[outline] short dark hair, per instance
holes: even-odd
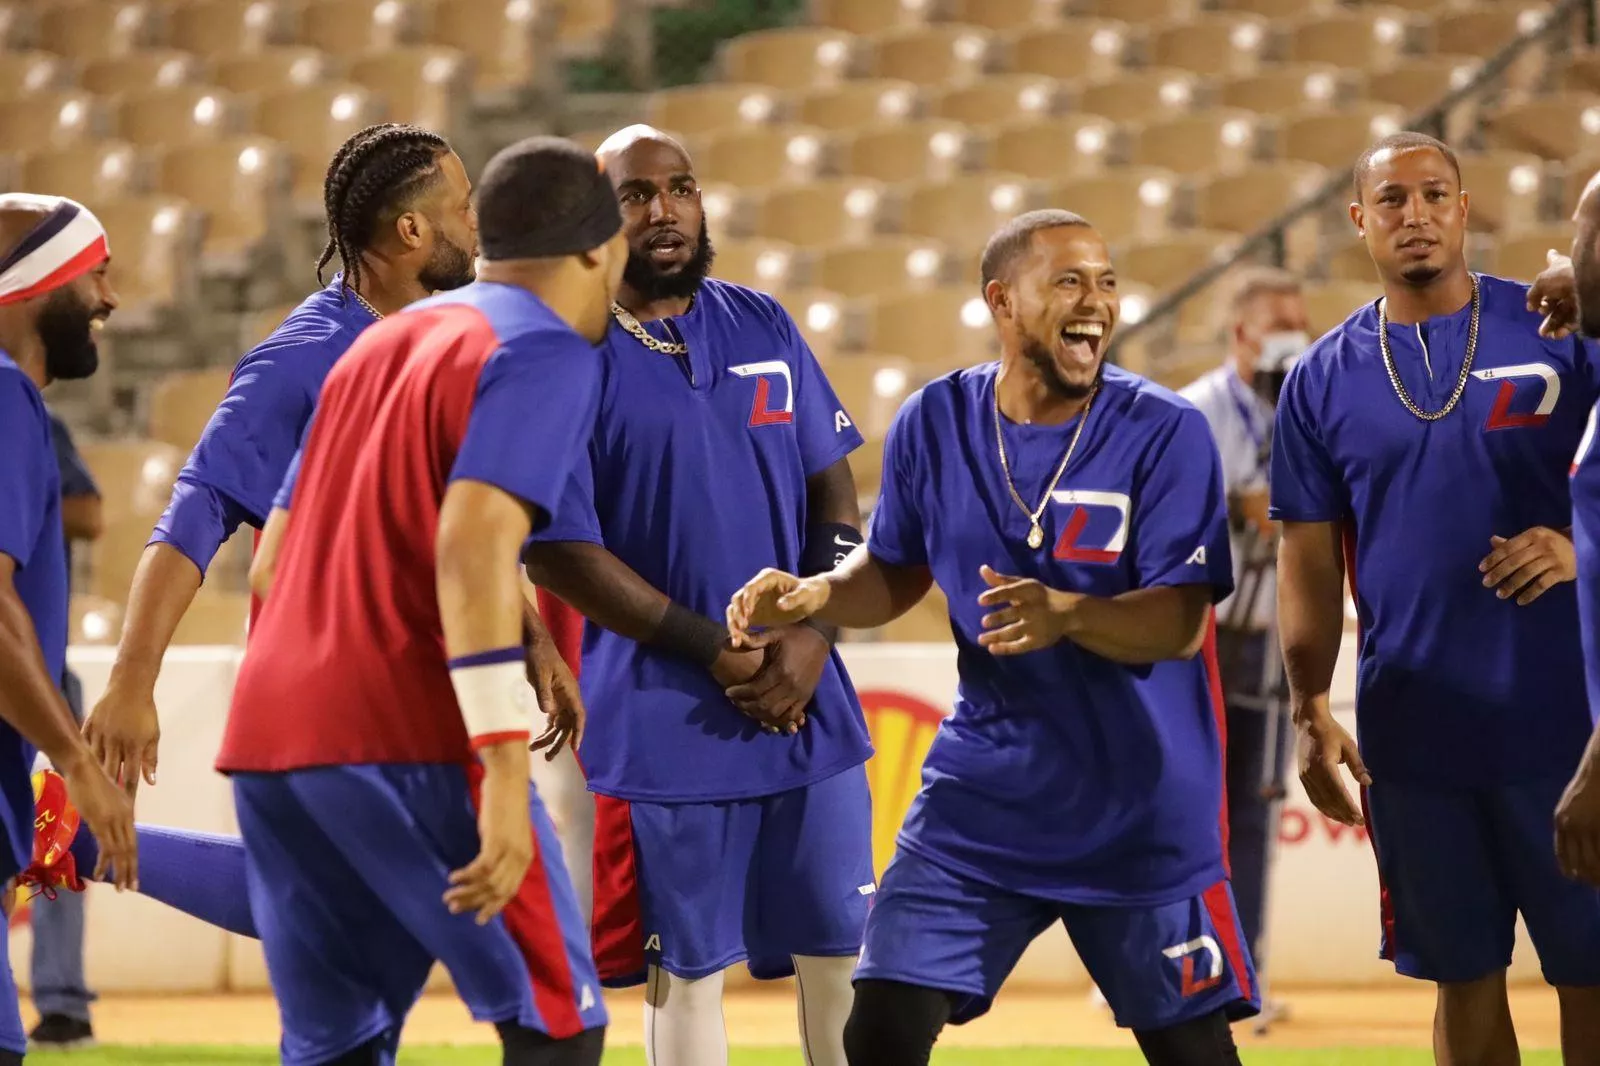
[[[328,240],[316,267],[320,285],[324,268],[337,253],[343,268],[341,286],[346,293],[361,277],[360,254],[370,246],[382,220],[398,216],[422,193],[443,177],[438,158],[452,150],[446,140],[437,133],[412,125],[388,123],[365,127],[346,140],[330,162],[325,179],[324,196]]]
[[[1304,291],[1300,278],[1285,270],[1268,266],[1255,266],[1242,271],[1234,283],[1229,299],[1229,308],[1235,319],[1260,295],[1298,295]]]
[[[1042,209],[1025,213],[1014,218],[999,229],[987,242],[981,261],[981,285],[986,288],[990,281],[1007,277],[1016,260],[1030,248],[1033,235],[1042,230],[1066,227],[1092,228],[1090,221],[1075,213],[1060,209]]]
[[[568,139],[537,135],[518,142],[499,152],[483,170],[477,189],[477,206],[481,250],[486,261],[564,256],[600,247],[621,229],[622,220],[615,192],[596,155]]]
[[[1403,131],[1388,135],[1368,147],[1356,161],[1352,173],[1354,195],[1357,202],[1362,202],[1363,188],[1364,183],[1370,175],[1373,159],[1379,154],[1386,151],[1403,151],[1417,149],[1429,149],[1437,152],[1449,163],[1459,186],[1461,182],[1460,164],[1454,151],[1442,141],[1424,133],[1413,131]]]

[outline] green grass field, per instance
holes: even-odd
[[[276,1054],[266,1049],[164,1046],[129,1048],[108,1047],[69,1054],[29,1054],[29,1066],[242,1066],[273,1066],[278,1060]],[[998,1049],[952,1049],[934,1053],[933,1062],[941,1066],[1141,1066],[1143,1059],[1134,1051],[1051,1048],[1002,1048]],[[1246,1066],[1432,1066],[1432,1055],[1424,1050],[1369,1048],[1310,1050],[1275,1050],[1247,1048],[1240,1055]],[[500,1060],[497,1048],[418,1048],[404,1050],[402,1060],[409,1066],[496,1066]],[[800,1060],[796,1048],[734,1050],[730,1066],[794,1066]],[[628,1047],[607,1052],[603,1066],[645,1066],[643,1050]],[[1523,1053],[1524,1066],[1559,1066],[1561,1056],[1552,1050]]]

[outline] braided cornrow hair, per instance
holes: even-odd
[[[447,141],[436,133],[413,125],[388,123],[366,127],[345,140],[330,163],[325,180],[324,195],[328,240],[317,263],[318,283],[323,284],[323,270],[337,253],[343,267],[342,290],[347,294],[361,277],[361,253],[374,237],[383,216],[401,209],[420,191],[439,176],[438,156],[451,150]]]

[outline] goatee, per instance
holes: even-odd
[[[1062,377],[1048,346],[1034,338],[1028,338],[1022,352],[1025,359],[1037,369],[1046,387],[1058,397],[1073,400],[1080,400],[1089,396],[1099,382],[1104,366],[1103,361],[1096,369],[1093,379],[1086,384],[1079,385],[1068,381]]]

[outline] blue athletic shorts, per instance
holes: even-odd
[[[1071,904],[1013,893],[960,875],[901,848],[888,867],[867,923],[865,945],[854,978],[893,981],[947,991],[957,996],[950,1022],[959,1025],[987,1013],[998,991],[1030,943],[1056,921],[1062,921],[1090,975],[1106,997],[1119,1026],[1143,1030],[1164,1028],[1223,1010],[1234,1020],[1259,1012],[1259,990],[1227,882],[1220,882],[1194,897],[1163,905],[1123,907]]]
[[[605,985],[618,988],[643,982],[648,964],[687,979],[705,977],[746,959],[755,978],[776,979],[794,974],[792,956],[850,957],[859,951],[869,904],[875,890],[871,838],[871,800],[864,766],[856,766],[812,785],[767,797],[716,803],[680,804],[630,803],[598,796],[595,861],[594,949]]]
[[[1548,983],[1567,986],[1600,986],[1600,892],[1562,876],[1554,852],[1553,812],[1567,782],[1563,777],[1513,785],[1463,788],[1376,781],[1363,796],[1380,876],[1382,925],[1381,954],[1403,975],[1435,982],[1470,982],[1504,969],[1512,960],[1517,913],[1522,914]]]
[[[447,967],[458,994],[478,1022],[517,1022],[562,1039],[607,1021],[580,911],[562,860],[559,840],[537,796],[531,806],[537,853],[518,896],[494,921],[480,927],[472,914],[450,915],[442,901],[450,872],[469,864],[478,852],[476,772],[447,765],[370,765],[317,768],[276,774],[235,774],[232,781],[246,854],[250,900],[282,1018],[284,1066],[315,1066],[380,1036],[395,1037],[437,959]]]

